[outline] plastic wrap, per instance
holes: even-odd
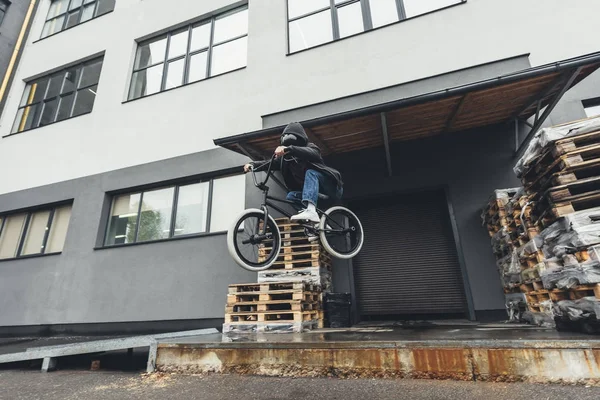
[[[600,283],[600,262],[591,259],[585,262],[580,263],[576,266],[559,268],[548,269],[540,274],[543,284],[546,289],[551,289],[555,287],[561,289],[569,289],[578,285],[582,285]]]
[[[521,322],[524,313],[527,309],[527,304],[525,296],[523,293],[515,293],[511,294],[505,294],[505,305],[508,316],[509,321]]]
[[[518,257],[523,258],[527,257],[535,253],[542,248],[543,243],[543,239],[538,235],[528,242],[517,249]]]
[[[554,304],[553,311],[556,316],[564,318],[567,318],[572,321],[577,321],[585,319],[594,318],[598,315],[596,311],[599,307],[599,301],[594,297],[585,297],[577,300],[566,300],[560,301]]]
[[[516,250],[513,250],[513,252],[507,256],[498,261],[497,265],[499,269],[502,276],[517,275],[520,277],[521,272],[521,268],[518,256]]]
[[[510,252],[513,247],[511,239],[507,231],[504,227],[494,234],[491,238],[491,243],[492,249],[495,255],[500,256],[504,255]]]
[[[542,249],[546,257],[562,257],[566,254],[574,252],[583,247],[586,247],[600,243],[600,207],[573,213],[563,217],[540,233],[538,236],[543,242]]]
[[[553,127],[546,128],[542,129],[536,133],[530,142],[522,157],[518,161],[513,170],[519,178],[537,158],[543,154],[543,150],[550,144],[558,140],[570,137],[584,134],[600,130],[600,117],[598,118],[593,118]]]
[[[534,325],[546,327],[551,327],[549,328],[555,327],[554,317],[552,313],[548,313],[540,312],[533,313],[527,310],[523,315],[522,319],[526,322]]]
[[[518,187],[520,188],[517,188],[513,196],[512,197],[505,206],[506,211],[509,215],[513,214],[519,204],[519,199],[524,196],[526,195],[525,190],[523,187]]]
[[[595,245],[588,248],[588,253],[590,257],[590,259],[597,261],[600,261],[600,245]]]
[[[332,288],[332,279],[331,272],[325,268],[315,267],[305,267],[307,268],[287,269],[270,269],[258,272],[258,283],[294,282],[305,282],[320,286],[324,292],[329,292]]]

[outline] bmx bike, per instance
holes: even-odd
[[[282,244],[281,232],[276,222],[269,212],[271,208],[289,218],[293,215],[272,202],[288,204],[297,207],[298,203],[285,199],[281,199],[270,196],[268,182],[273,173],[272,169],[275,155],[268,162],[266,177],[261,183],[257,178],[257,170],[251,169],[254,185],[263,192],[263,200],[260,208],[247,209],[240,214],[229,230],[227,236],[227,244],[229,252],[238,265],[250,271],[262,271],[267,269],[275,263],[279,255]],[[363,246],[364,238],[363,228],[359,219],[352,211],[337,204],[324,211],[317,208],[317,212],[320,217],[320,223],[297,221],[307,236],[320,240],[325,250],[334,257],[341,259],[349,259],[357,255]],[[319,193],[319,199],[325,201],[330,200],[325,196]]]

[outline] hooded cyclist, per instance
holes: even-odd
[[[316,223],[320,222],[316,209],[320,193],[333,200],[341,199],[343,192],[343,184],[340,173],[336,170],[325,165],[319,147],[313,143],[309,142],[307,134],[300,123],[295,122],[287,125],[281,136],[281,145],[274,150],[276,157],[273,163],[273,170],[280,170],[283,176],[286,185],[290,191],[287,196],[288,200],[296,202],[304,207],[299,213],[290,219],[294,221],[310,221]],[[258,171],[266,169],[268,163],[256,166],[257,162],[244,165],[244,171],[247,172],[252,168]]]

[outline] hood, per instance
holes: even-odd
[[[285,128],[282,134],[283,135],[288,134],[292,134],[301,139],[303,139],[306,144],[309,142],[308,137],[304,129],[301,124],[297,122],[293,122],[293,123],[288,124]]]

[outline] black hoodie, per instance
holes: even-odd
[[[338,190],[344,186],[339,171],[325,165],[319,147],[313,143],[309,142],[308,137],[304,129],[300,123],[295,122],[287,125],[282,134],[292,134],[307,143],[306,146],[287,146],[288,150],[283,157],[276,157],[272,169],[281,171],[286,185],[291,190],[302,190],[303,180],[300,182],[297,176],[298,171],[305,171],[307,169],[313,169],[321,172],[333,178],[336,182]],[[257,170],[266,170],[267,164],[257,167]]]

